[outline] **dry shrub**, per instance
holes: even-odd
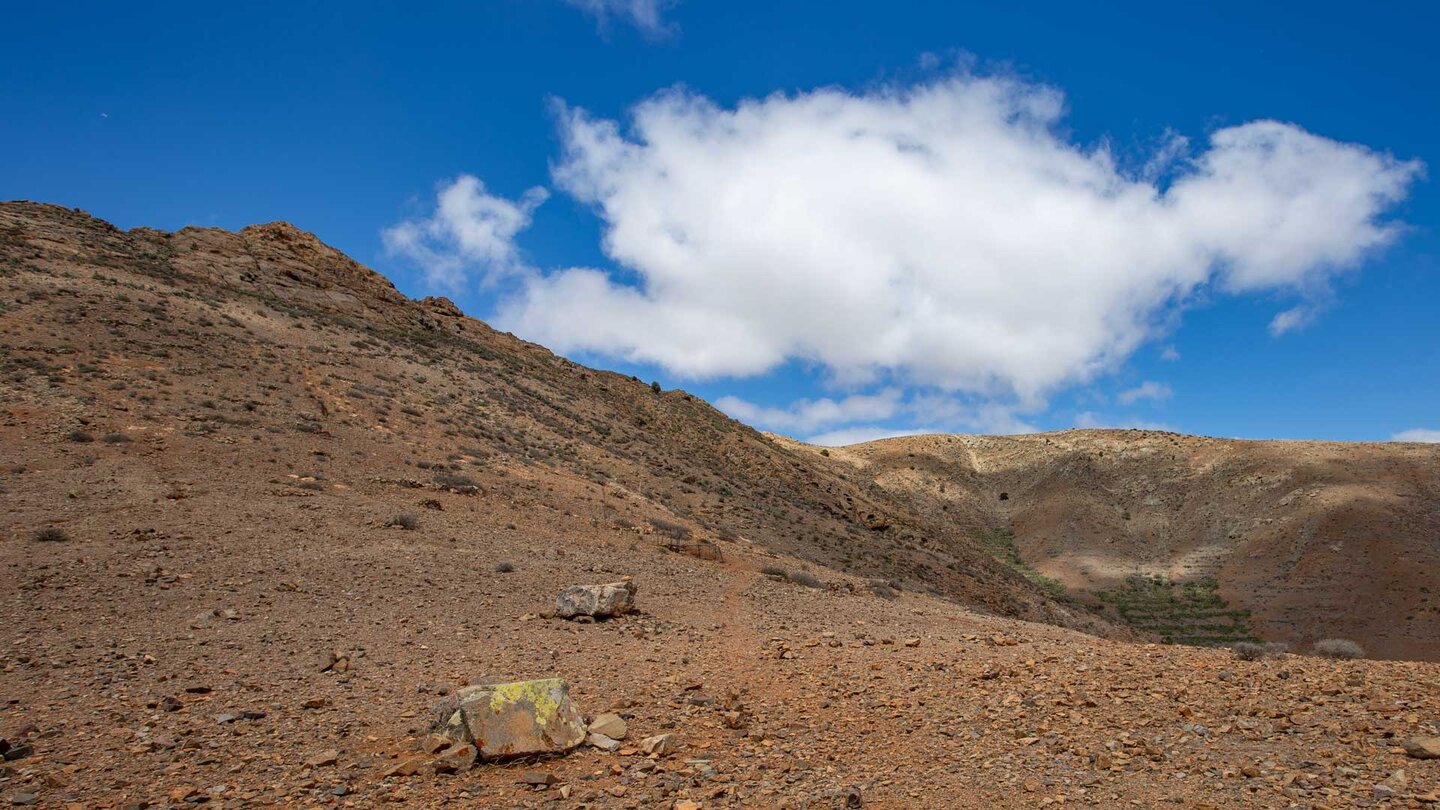
[[[1346,660],[1363,658],[1365,653],[1362,647],[1354,641],[1343,639],[1324,639],[1315,643],[1312,648],[1313,653],[1321,657]]]
[[[788,577],[790,581],[808,588],[825,588],[824,583],[811,572],[803,570],[797,570],[789,573]]]

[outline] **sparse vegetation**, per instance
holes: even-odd
[[[653,518],[649,520],[650,525],[659,533],[666,535],[677,541],[682,541],[689,540],[693,533],[689,528],[680,524],[659,518]]]
[[[766,576],[782,579],[786,579],[789,573],[785,568],[772,564],[768,564],[761,567],[760,573]]]
[[[1334,659],[1345,660],[1359,659],[1365,656],[1364,649],[1356,642],[1345,639],[1325,639],[1313,643],[1312,652],[1317,656]]]
[[[106,433],[101,438],[102,442],[114,444],[119,443],[126,443],[132,441],[131,437],[122,433]]]
[[[33,534],[33,539],[38,542],[66,542],[70,540],[68,533],[57,527],[44,527],[36,530]]]
[[[436,475],[435,481],[439,486],[450,489],[474,488],[478,486],[478,482],[470,476],[458,473],[448,472],[443,472]]]
[[[393,517],[387,525],[409,531],[413,531],[419,527],[420,521],[417,515],[410,513],[402,513]]]
[[[86,431],[75,430],[65,434],[68,441],[79,443],[89,443],[94,441],[94,436]]]
[[[1243,660],[1250,661],[1255,661],[1263,659],[1269,655],[1269,651],[1266,645],[1260,643],[1250,642],[1240,642],[1231,646],[1232,650],[1237,657]]]
[[[993,557],[1011,568],[1056,598],[1068,596],[1065,588],[1059,581],[1042,574],[1022,558],[1015,544],[1013,531],[1006,529],[983,530],[975,536],[982,545]]]
[[[1163,642],[1203,646],[1233,646],[1241,642],[1260,644],[1249,625],[1250,610],[1231,609],[1218,593],[1219,583],[1215,578],[1209,577],[1186,583],[1177,583],[1160,576],[1133,575],[1127,578],[1124,586],[1115,590],[1098,592],[1096,596],[1104,603],[1112,607],[1123,621],[1141,630],[1159,635]]]
[[[825,584],[820,579],[810,572],[805,570],[797,570],[789,573],[788,577],[791,582],[809,588],[824,588]]]
[[[897,584],[891,581],[880,579],[871,579],[867,584],[872,594],[883,599],[894,599],[898,598],[900,594],[900,590]]]
[[[511,563],[507,561],[498,562],[493,568],[494,573],[510,573],[515,571],[516,567]]]

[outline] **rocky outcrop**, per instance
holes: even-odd
[[[633,610],[637,588],[634,582],[628,580],[600,585],[572,585],[562,590],[557,596],[556,615],[561,618],[570,619],[579,617],[606,618],[622,615]]]

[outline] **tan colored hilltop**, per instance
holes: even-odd
[[[457,806],[559,808],[1259,807],[1422,806],[1440,786],[1440,764],[1404,747],[1438,732],[1436,664],[1279,656],[1248,661],[1225,651],[1154,645],[1008,566],[942,505],[874,478],[872,468],[775,442],[684,393],[581,367],[465,317],[445,300],[408,301],[379,276],[291,225],[124,232],[81,212],[27,202],[0,205],[0,794],[12,806],[96,808]],[[407,772],[436,703],[466,684],[562,677],[586,718],[616,712],[629,730],[615,751],[584,745],[560,756],[483,763],[457,773]],[[619,582],[632,576],[636,612],[594,624],[555,618],[556,594],[568,585]],[[642,740],[668,733],[674,742],[647,752]]]
[[[1134,430],[1073,430],[1056,433],[1014,436],[931,435],[890,439],[826,451],[836,469],[852,469],[905,501],[911,510],[964,527],[973,533],[1008,530],[1023,560],[1079,595],[1116,587],[1132,574],[1159,575],[1179,582],[1214,576],[1229,604],[1253,611],[1252,624],[1259,637],[1302,647],[1325,637],[1352,638],[1376,656],[1440,660],[1440,444],[1243,441]]]

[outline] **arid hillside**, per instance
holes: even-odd
[[[1004,615],[1106,630],[1093,617],[1067,609],[975,548],[972,539],[943,523],[910,515],[882,488],[790,451],[682,391],[657,391],[646,381],[584,368],[464,316],[447,299],[408,300],[382,277],[287,224],[261,225],[238,232],[191,227],[174,234],[142,229],[124,233],[93,217],[54,206],[16,203],[0,206],[0,261],[11,294],[3,315],[6,371],[11,394],[61,438],[69,431],[123,437],[128,452],[174,467],[152,486],[203,486],[212,475],[299,475],[352,488],[457,485],[482,492],[521,490],[540,507],[578,514],[604,532],[658,535],[678,549],[701,555],[751,545],[940,594]],[[62,444],[61,458],[94,456],[104,441]],[[49,516],[54,525],[85,531],[85,513]],[[138,500],[155,494],[134,480]]]
[[[908,503],[911,511],[951,523],[974,537],[1011,541],[1022,561],[1079,596],[1122,588],[1137,573],[1186,584],[1212,578],[1229,607],[1253,611],[1249,621],[1258,637],[1302,647],[1318,639],[1337,637],[1359,641],[1374,656],[1440,660],[1440,445],[1227,440],[1134,430],[1073,430],[1059,433],[998,437],[936,435],[891,439],[811,454],[867,478]]]
[[[291,226],[122,232],[84,213],[38,203],[0,203],[0,804],[81,808],[441,807],[710,810],[724,808],[1331,807],[1440,801],[1439,668],[1431,663],[1262,655],[1154,644],[1055,591],[1034,572],[996,554],[988,482],[951,507],[875,472],[859,448],[826,455],[759,435],[682,392],[579,366],[464,317],[445,300],[408,301],[376,274]],[[585,722],[621,735],[554,755],[490,760],[465,768],[426,753],[431,717],[466,686],[562,678]],[[636,611],[595,622],[561,619],[556,595],[569,586],[626,582]],[[1006,478],[1011,503],[1027,496]]]

